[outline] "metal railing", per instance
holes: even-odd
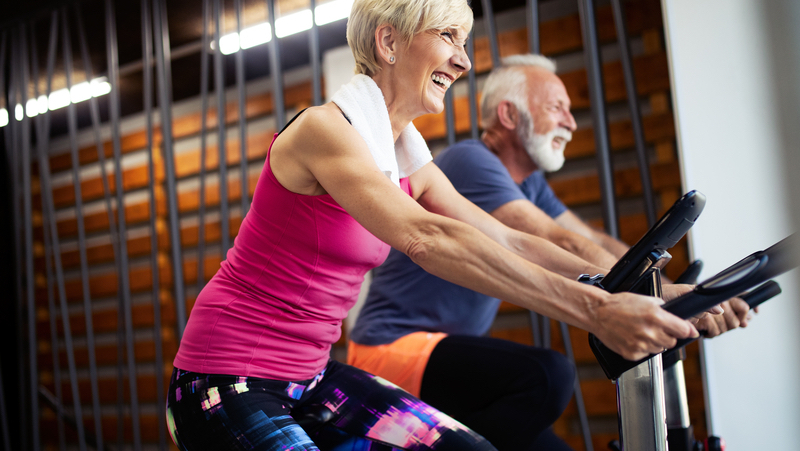
[[[86,349],[91,409],[81,403],[76,346],[70,317],[77,309],[69,305],[63,257],[64,239],[58,224],[64,214],[54,203],[53,194],[51,111],[30,117],[25,113],[29,99],[50,98],[57,66],[62,67],[67,89],[75,87],[73,41],[76,36],[85,80],[96,77],[79,2],[50,11],[46,69],[40,74],[36,19],[0,29],[0,84],[4,91],[0,105],[9,112],[9,124],[2,128],[10,170],[16,261],[16,302],[24,335],[19,336],[20,346],[26,345],[20,373],[25,401],[20,406],[20,443],[24,449],[42,449],[41,400],[58,414],[56,436],[61,449],[66,449],[66,424],[77,434],[79,448],[107,449],[109,433],[104,429],[97,357],[97,328],[93,321],[97,299],[92,296],[90,259],[87,253],[90,238],[102,237],[111,243],[117,287],[113,300],[118,314],[116,339],[117,419],[117,445],[142,449],[142,403],[137,380],[135,306],[130,280],[131,263],[124,168],[120,74],[141,70],[147,185],[143,190],[148,203],[148,223],[136,227],[148,232],[150,251],[146,258],[152,273],[149,304],[152,308],[152,334],[155,351],[152,364],[156,375],[155,406],[159,418],[164,418],[165,397],[162,374],[165,363],[162,299],[170,281],[161,279],[159,259],[159,217],[166,223],[175,322],[170,326],[179,342],[187,319],[186,300],[205,285],[204,261],[208,256],[208,176],[214,171],[218,180],[219,248],[223,259],[231,245],[226,88],[235,86],[236,94],[242,219],[250,207],[249,169],[248,146],[247,78],[244,50],[234,54],[235,80],[231,85],[225,82],[225,56],[219,43],[223,35],[224,12],[221,0],[202,0],[202,34],[200,42],[183,46],[179,56],[200,52],[199,108],[200,112],[197,226],[197,280],[187,283],[183,266],[188,253],[183,250],[178,171],[176,165],[172,63],[177,55],[170,43],[166,0],[140,0],[142,61],[120,65],[116,32],[125,19],[116,17],[114,1],[104,0],[105,76],[110,88],[107,99],[88,98],[90,127],[79,128],[78,106],[71,102],[66,106],[67,138],[75,205],[68,208],[76,220],[76,238],[67,240],[77,248],[82,311],[85,330],[81,343]],[[618,236],[617,215],[599,48],[592,0],[578,0],[601,185],[603,218],[609,235]],[[623,11],[619,0],[612,1],[648,221],[652,225],[655,209]],[[102,208],[107,213],[108,232],[87,234],[87,207],[82,189],[82,152],[79,138],[90,134],[102,183]],[[275,35],[278,10],[275,0],[264,0],[273,36],[267,46],[274,126],[277,131],[287,122],[280,40]],[[313,106],[322,104],[322,50],[319,27],[314,19],[316,0],[310,0],[312,21],[308,36]],[[500,48],[491,0],[480,1],[493,68],[500,64]],[[49,334],[53,361],[52,394],[40,378],[38,342],[42,333]],[[471,138],[479,138],[477,75],[473,66],[466,79]],[[528,44],[533,53],[540,50],[538,1],[527,0]],[[37,274],[43,273],[49,331],[37,331]],[[447,90],[445,119],[448,145],[462,137],[456,128],[453,90]],[[531,314],[535,345],[549,346],[549,319]],[[10,449],[7,407],[0,383],[0,416],[5,449]],[[586,449],[592,449],[585,409],[576,382],[580,420]],[[65,407],[61,369],[62,350],[66,357],[72,407]],[[207,167],[210,133],[216,133],[218,169]],[[208,126],[210,85],[213,76],[217,129]],[[33,185],[38,185],[43,236],[35,239],[39,211],[34,209]],[[244,28],[242,1],[235,0],[234,9],[237,34]],[[168,439],[164,421],[158,421],[158,445],[166,450]],[[572,362],[568,328],[561,323],[561,333]],[[474,61],[473,33],[467,43],[468,56]],[[13,118],[16,104],[24,106],[21,121]],[[163,163],[163,182],[159,181],[158,161]],[[37,255],[45,261],[41,270],[35,266]],[[167,213],[159,213],[158,205],[164,199]],[[110,141],[111,159],[107,160],[106,141]],[[132,440],[124,440],[129,423]],[[37,254],[39,239],[44,250]]]

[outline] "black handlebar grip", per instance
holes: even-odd
[[[674,284],[695,284],[703,268],[703,264],[702,260],[696,260],[690,264],[684,272],[675,279]]]
[[[697,286],[691,291],[663,305],[664,309],[683,319],[687,319],[709,309],[730,298],[758,285],[764,284],[745,297],[749,305],[755,306],[779,293],[779,286],[764,282],[798,265],[792,253],[792,243],[796,238],[792,235],[763,251],[754,253]],[[609,349],[591,333],[589,339],[591,348],[609,379],[616,379],[626,371],[653,356],[635,362],[629,361]]]
[[[782,292],[780,285],[772,279],[752,291],[741,296],[744,301],[748,304],[751,309],[757,307],[762,303],[776,296]]]
[[[757,288],[747,293],[745,293],[739,296],[746,302],[751,309],[776,296],[782,292],[779,284],[773,280],[770,280]],[[675,346],[664,352],[664,358],[676,352],[681,348],[697,340],[699,337],[678,340]],[[701,330],[701,335],[704,333]]]

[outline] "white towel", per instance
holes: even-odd
[[[408,177],[433,159],[424,139],[411,122],[402,132],[395,143],[393,140],[393,133],[384,97],[381,90],[371,78],[362,74],[356,74],[349,83],[342,86],[331,99],[343,112],[366,143],[378,167],[399,187],[399,178]]]

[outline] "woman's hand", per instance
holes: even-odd
[[[681,319],[661,308],[662,301],[657,298],[624,292],[609,295],[605,302],[595,308],[595,326],[590,329],[606,346],[629,360],[637,360],[675,346],[678,339],[700,336],[696,328],[689,322]]]
[[[728,300],[719,305],[725,311],[719,315],[709,315],[699,320],[696,324],[697,329],[704,331],[705,338],[711,338],[739,327],[746,327],[749,321],[752,317],[749,306],[743,299],[736,297]]]

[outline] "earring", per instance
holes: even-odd
[[[390,56],[389,61],[390,63],[394,63],[395,59],[395,57],[394,56]]]

